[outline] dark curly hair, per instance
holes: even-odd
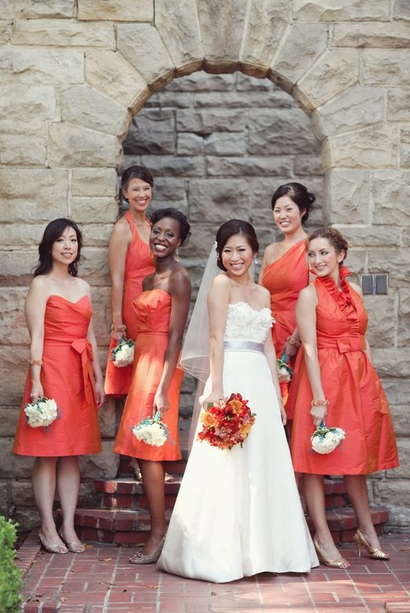
[[[241,234],[245,237],[251,248],[254,254],[259,252],[259,244],[255,230],[249,222],[238,219],[232,219],[221,225],[217,232],[216,239],[216,250],[218,255],[218,259],[217,261],[218,267],[224,271],[227,271],[222,262],[222,252],[228,240],[234,235]]]
[[[187,218],[183,213],[176,209],[172,207],[163,208],[157,209],[150,215],[150,220],[153,226],[162,219],[166,217],[171,218],[179,222],[180,229],[179,236],[181,240],[181,246],[185,245],[191,235],[190,229],[190,225]]]
[[[345,252],[345,260],[348,250],[349,246],[347,240],[343,236],[337,229],[330,227],[323,227],[317,229],[307,236],[306,241],[306,245],[308,250],[309,248],[310,242],[318,238],[322,238],[327,239],[334,248],[337,253]]]
[[[83,245],[83,238],[80,230],[75,222],[66,218],[58,218],[49,223],[45,229],[41,242],[38,249],[39,253],[39,262],[33,274],[37,276],[46,274],[50,272],[52,268],[52,259],[51,252],[53,244],[63,233],[67,227],[71,227],[76,232],[78,249],[77,257],[75,259],[69,266],[68,270],[71,275],[75,277],[78,273],[78,265],[81,255],[81,249]]]
[[[302,221],[305,222],[308,220],[309,214],[313,207],[313,204],[316,198],[314,194],[308,191],[304,185],[296,182],[290,182],[280,186],[273,195],[271,201],[272,210],[274,210],[276,202],[282,196],[288,195],[291,199],[298,207],[302,216]]]

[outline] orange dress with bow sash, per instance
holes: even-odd
[[[43,365],[41,372],[41,381],[45,397],[56,400],[59,416],[50,426],[34,428],[28,425],[24,411],[26,404],[30,402],[31,376],[29,372],[26,382],[21,410],[14,442],[13,452],[20,455],[42,457],[93,454],[101,451],[101,443],[98,416],[98,409],[94,385],[92,348],[87,336],[92,310],[88,296],[84,296],[76,302],[72,302],[60,296],[52,295],[48,298],[45,313],[44,328]]]
[[[347,475],[366,474],[399,466],[394,430],[388,402],[378,376],[366,353],[365,336],[368,319],[361,297],[344,279],[350,274],[346,267],[341,267],[341,292],[330,277],[316,278],[313,282],[318,295],[317,316],[317,349],[324,395],[329,402],[326,418],[326,427],[339,427],[345,430],[345,438],[332,453],[325,455],[318,454],[311,449],[310,438],[315,428],[310,413],[312,393],[302,352],[298,358],[288,403],[294,406],[294,418],[291,445],[294,468],[296,472],[329,475]]]
[[[165,416],[164,421],[168,428],[170,438],[160,447],[155,447],[137,439],[132,432],[132,428],[142,421],[153,416],[153,403],[163,370],[165,355],[168,345],[170,319],[172,299],[168,293],[159,289],[142,292],[134,302],[136,317],[137,332],[134,350],[134,368],[132,380],[114,446],[114,452],[140,459],[159,461],[169,461],[181,459],[181,455],[179,443],[178,424],[179,395],[184,372],[176,367],[171,383],[168,395],[170,407]]]
[[[127,252],[126,257],[124,279],[124,290],[122,310],[123,321],[126,327],[126,337],[135,341],[137,330],[133,305],[134,300],[139,296],[142,291],[142,284],[143,280],[146,276],[154,271],[154,261],[149,245],[143,241],[139,234],[129,211],[127,211],[124,216],[128,223],[132,234],[132,240]],[[111,338],[108,355],[105,377],[105,394],[115,396],[124,396],[128,394],[132,376],[133,366],[119,367],[114,366],[111,360],[111,351],[118,343]]]

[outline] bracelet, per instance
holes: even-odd
[[[311,402],[311,407],[321,406],[325,406],[327,407],[329,403],[329,401],[325,399],[313,399]]]
[[[43,362],[44,361],[40,360],[33,359],[28,361],[29,366],[38,366],[42,367],[43,366]]]
[[[112,324],[111,326],[111,330],[117,332],[124,332],[126,329],[126,325],[116,326]]]
[[[302,342],[298,341],[291,336],[288,336],[287,339],[287,343],[288,341],[290,345],[298,348],[299,346],[300,348],[301,343]]]

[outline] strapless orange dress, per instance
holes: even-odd
[[[310,436],[315,431],[310,413],[312,394],[304,360],[300,361],[290,392],[289,403],[294,404],[294,420],[291,443],[292,456],[295,472],[328,475],[345,475],[366,474],[399,466],[393,423],[387,400],[380,381],[365,352],[365,335],[368,318],[361,297],[344,279],[351,273],[343,266],[341,272],[343,292],[339,291],[335,283],[328,277],[315,279],[314,283],[318,295],[317,318],[317,348],[324,394],[329,401],[326,422],[327,427],[342,427],[347,436],[331,454],[322,455],[311,450]]]
[[[152,254],[149,245],[142,240],[136,229],[129,210],[123,215],[129,224],[132,234],[132,241],[127,252],[125,266],[124,289],[122,313],[123,321],[126,326],[126,330],[127,338],[135,339],[137,332],[133,302],[138,297],[142,290],[143,278],[154,271],[154,263]],[[111,350],[118,344],[111,337],[106,368],[105,379],[105,394],[115,396],[123,396],[127,395],[130,387],[133,369],[132,365],[119,368],[113,365],[110,359],[111,355]]]
[[[132,433],[132,428],[143,420],[153,415],[153,402],[162,373],[165,355],[168,346],[169,328],[171,309],[171,296],[163,290],[155,289],[142,292],[134,302],[137,332],[134,353],[134,368],[132,380],[114,446],[114,452],[140,459],[159,461],[169,461],[181,459],[181,455],[179,443],[178,424],[179,395],[183,377],[183,371],[177,368],[173,376],[168,396],[170,403],[170,407],[164,419],[170,434],[168,441],[162,447],[155,447],[138,440]]]
[[[276,261],[265,268],[261,284],[269,290],[271,297],[271,311],[276,323],[272,327],[272,337],[276,352],[277,358],[281,358],[283,354],[283,349],[287,339],[293,332],[296,326],[294,312],[299,292],[309,284],[309,273],[306,261],[306,250],[305,241],[301,240]],[[281,389],[288,419],[292,419],[293,415],[289,410],[287,399],[290,383],[282,382]],[[294,359],[288,364],[294,368]]]
[[[46,398],[55,398],[59,411],[59,417],[48,427],[34,428],[28,425],[24,411],[26,404],[30,402],[31,376],[29,371],[27,379],[13,448],[13,452],[20,455],[43,457],[58,456],[74,456],[101,452],[101,443],[98,416],[98,407],[95,394],[93,371],[93,354],[91,345],[87,339],[88,328],[92,314],[92,308],[88,297],[84,296],[74,303],[60,296],[53,295],[48,298],[45,312],[44,329],[43,366],[41,370],[41,381]]]

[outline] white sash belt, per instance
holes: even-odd
[[[224,340],[224,345],[225,351],[252,351],[257,352],[264,353],[264,344],[255,342],[253,341],[237,339]]]

